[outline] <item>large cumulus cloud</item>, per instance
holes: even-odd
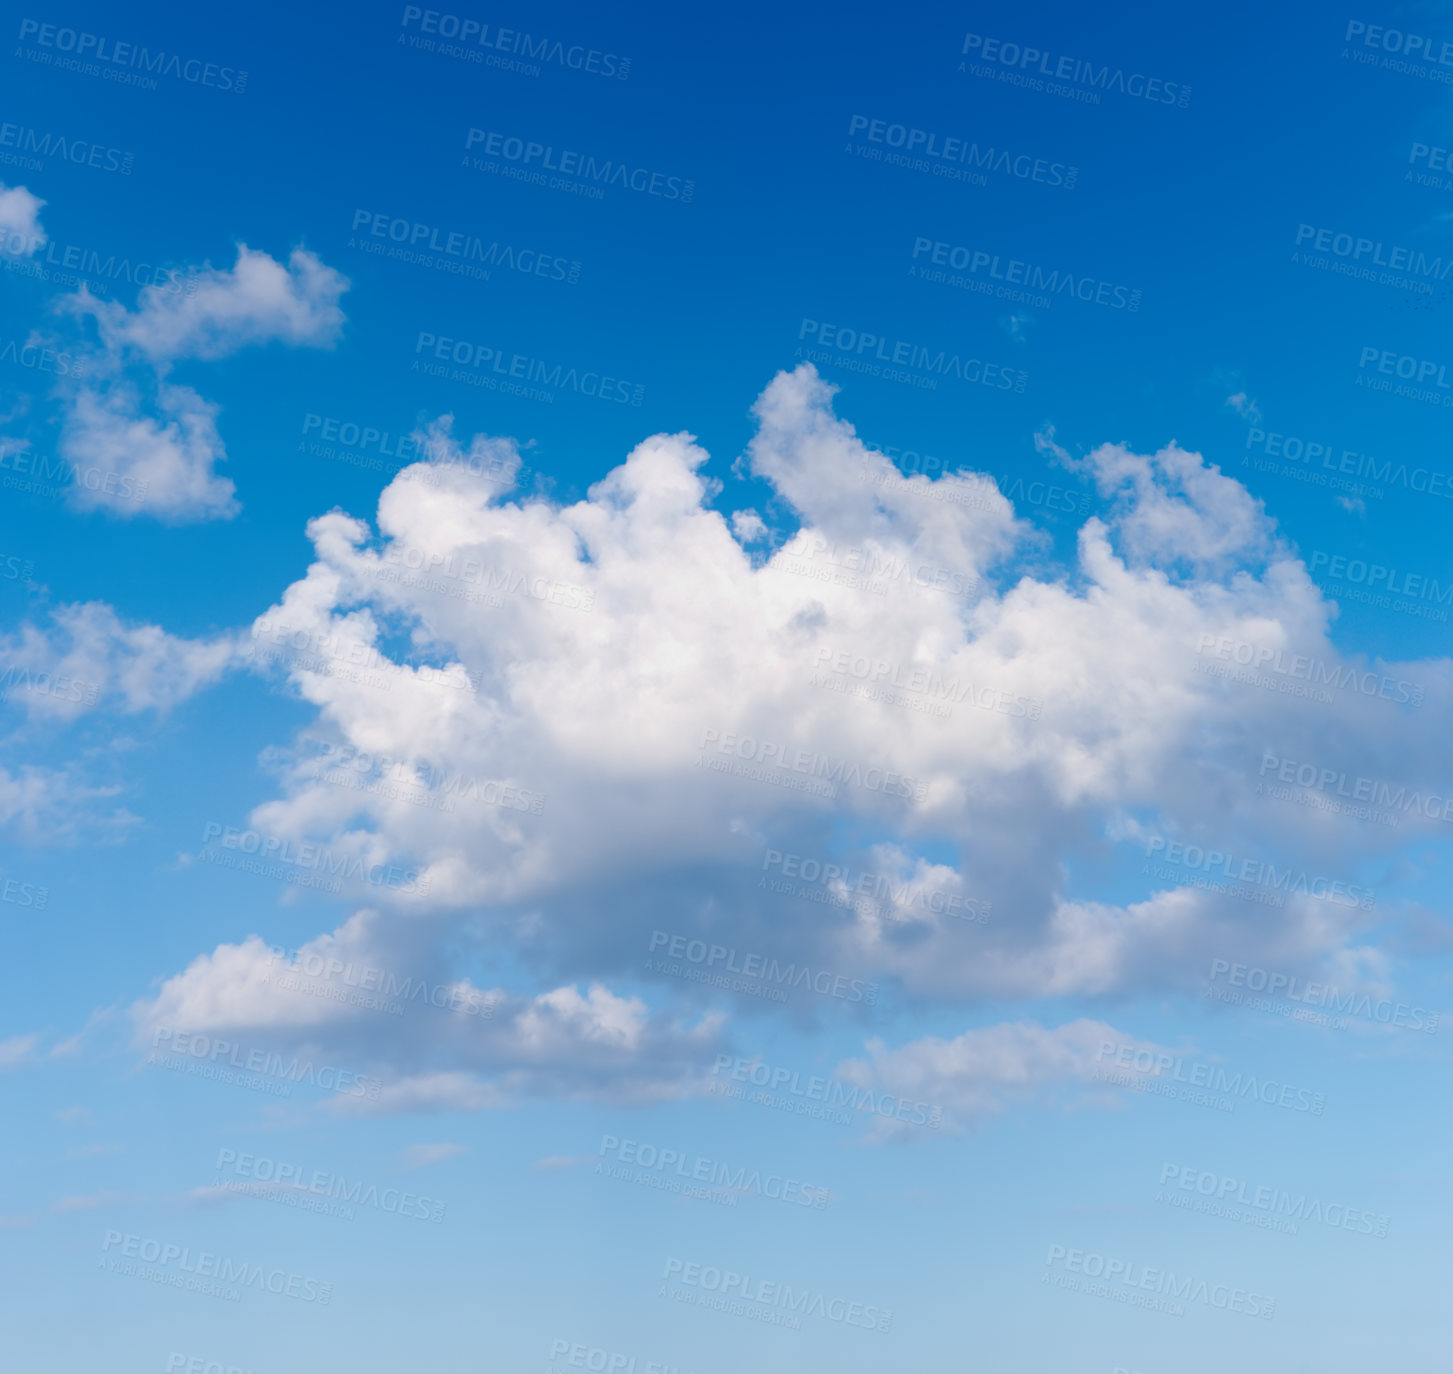
[[[765,389],[745,464],[791,517],[773,534],[755,513],[720,511],[704,452],[688,434],[650,436],[572,505],[513,496],[497,475],[519,464],[509,440],[457,437],[446,419],[424,436],[427,472],[404,471],[381,495],[375,523],[335,510],[310,522],[315,561],[254,624],[245,658],[312,705],[315,718],[280,761],[281,793],[247,818],[260,834],[358,847],[426,873],[427,895],[378,902],[386,922],[469,930],[542,980],[488,1053],[399,1056],[400,1103],[491,1102],[499,1082],[533,1064],[522,1017],[633,1028],[610,1052],[640,1059],[647,1093],[718,1036],[671,1004],[731,1005],[731,997],[642,967],[655,930],[880,983],[885,992],[963,1009],[984,1001],[1109,997],[1188,988],[1226,949],[1307,970],[1363,959],[1368,932],[1391,912],[1295,891],[1276,909],[1162,876],[1140,860],[1159,836],[1370,886],[1399,847],[1439,823],[1409,812],[1397,828],[1357,827],[1257,790],[1267,751],[1426,790],[1447,774],[1448,662],[1382,663],[1343,653],[1332,638],[1336,615],[1261,505],[1212,463],[1173,444],[1150,456],[1110,443],[1077,458],[1045,434],[1043,456],[1079,472],[1101,498],[1067,566],[1048,565],[1045,540],[992,486],[969,473],[903,479],[834,412],[833,390],[806,364]],[[212,1005],[239,972],[235,957],[196,964],[170,994]],[[786,883],[773,855],[807,856],[875,882]],[[1013,1057],[1066,1065],[1064,1032],[1005,1031]],[[809,1019],[835,1009],[796,994],[783,1014]],[[1263,665],[1255,683],[1233,676],[1243,648]]]

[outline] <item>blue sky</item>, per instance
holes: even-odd
[[[1235,1359],[1338,1372],[1433,1357],[1441,1213],[1426,1190],[1446,1132],[1447,826],[1453,822],[1448,283],[1453,277],[1453,17],[1435,8],[1081,12],[1065,6],[617,14],[555,4],[494,11],[369,5],[342,12],[76,7],[14,16],[0,119],[0,676],[0,940],[12,977],[0,1031],[0,1239],[18,1363],[60,1371],[461,1370],[865,1370],[962,1358],[986,1370],[1209,1371]]]

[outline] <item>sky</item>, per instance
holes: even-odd
[[[749,6],[716,13],[543,4],[437,10],[366,2],[352,7],[89,5],[12,10],[0,110],[0,952],[0,1233],[7,1367],[147,1374],[620,1371],[637,1374],[973,1366],[987,1374],[1208,1374],[1226,1367],[1345,1374],[1439,1355],[1452,930],[1445,912],[1453,818],[1453,456],[1453,12],[1441,6],[1149,8]]]

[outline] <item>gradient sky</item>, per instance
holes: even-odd
[[[0,114],[0,706],[0,948],[11,976],[0,1019],[0,1228],[9,1366],[71,1372],[693,1371],[932,1368],[968,1361],[986,1374],[1361,1370],[1440,1355],[1450,931],[1444,908],[1453,804],[1452,561],[1453,13],[1440,7],[1123,9],[1102,17],[1068,5],[605,12],[591,7],[111,7],[14,11]]]

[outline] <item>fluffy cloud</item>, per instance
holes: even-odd
[[[150,710],[167,711],[221,678],[240,652],[236,636],[224,635],[207,640],[190,640],[169,634],[157,625],[125,623],[106,602],[63,605],[51,612],[48,624],[25,623],[12,635],[0,635],[0,686],[5,700],[33,716],[61,722],[72,720],[103,702],[127,715]]]
[[[21,717],[0,739],[26,761],[0,768],[0,828],[29,844],[70,844],[83,838],[120,840],[140,819],[118,803],[126,785],[118,780],[120,751],[95,749],[93,736],[80,755],[45,765],[38,761],[42,747],[74,736],[66,732],[87,717],[115,718],[170,710],[220,679],[240,653],[235,635],[195,641],[171,635],[154,624],[124,622],[108,604],[96,603],[62,605],[0,637],[0,704]]]
[[[495,989],[485,994],[481,1018],[456,1010],[478,1002],[481,990],[460,979],[437,997],[427,966],[438,932],[415,939],[373,911],[361,911],[334,932],[284,956],[254,937],[202,956],[131,1010],[137,1047],[183,1032],[209,1037],[202,1047],[209,1055],[217,1045],[314,1055],[382,1078],[377,1096],[337,1095],[329,1105],[349,1115],[501,1110],[535,1098],[587,1098],[626,1107],[697,1097],[714,1085],[706,1067],[728,1042],[723,1017],[709,1014],[690,1024],[595,984],[583,990],[571,984],[524,998]],[[948,1130],[965,1130],[987,1114],[1092,1082],[1103,1043],[1159,1052],[1161,1047],[1099,1021],[1081,1020],[1055,1028],[1016,1022],[968,1031],[950,1042],[926,1037],[891,1050],[878,1038],[867,1041],[865,1057],[841,1062],[833,1075],[845,1085],[942,1108]],[[412,1168],[460,1154],[460,1145],[417,1145],[405,1152]],[[871,1139],[891,1139],[900,1125],[888,1116],[866,1115]],[[1114,1098],[1118,1090],[1101,1085],[1099,1096]]]
[[[23,186],[9,187],[0,181],[0,253],[13,257],[30,256],[46,244],[47,236],[40,222],[40,211],[46,203]]]
[[[401,928],[367,909],[285,958],[254,937],[201,956],[132,1009],[137,1045],[152,1045],[160,1032],[190,1032],[225,1039],[248,1050],[301,1046],[340,1065],[383,1079],[379,1097],[334,1099],[339,1110],[359,1112],[474,1110],[501,1107],[535,1097],[587,1097],[628,1104],[679,1097],[701,1063],[720,1046],[721,1017],[697,1014],[688,1018],[650,1011],[639,997],[617,995],[597,982],[583,990],[570,984],[529,996],[477,988],[466,979],[449,977],[438,951],[438,930]]]
[[[405,472],[380,497],[377,531],[339,511],[311,523],[317,560],[255,629],[294,646],[271,660],[318,713],[277,799],[252,817],[268,833],[323,838],[365,825],[391,856],[427,867],[433,908],[532,911],[516,936],[572,976],[617,973],[635,964],[663,900],[703,938],[891,972],[922,993],[1105,993],[1161,983],[1212,945],[1336,948],[1366,917],[1294,897],[1274,935],[1246,904],[1184,885],[1148,882],[1130,903],[1068,892],[1063,859],[1088,845],[1108,858],[1127,837],[1124,816],[1152,814],[1163,831],[1309,866],[1357,859],[1333,847],[1325,817],[1257,796],[1257,769],[1269,739],[1291,757],[1335,754],[1325,764],[1423,783],[1439,776],[1415,712],[1352,686],[1353,681],[1417,681],[1424,719],[1449,701],[1449,665],[1348,661],[1328,638],[1333,612],[1259,506],[1235,481],[1174,446],[1148,457],[1107,445],[1072,463],[1098,484],[1108,508],[1083,526],[1074,573],[1039,573],[1040,543],[992,486],[969,475],[903,479],[831,412],[831,390],[808,367],[780,376],[762,396],[749,463],[800,519],[770,558],[755,565],[709,500],[703,452],[687,435],[651,437],[573,506],[506,498],[499,482],[479,479],[446,428],[432,434],[433,481]],[[770,847],[880,869],[872,845],[897,844],[906,873],[935,845],[954,852],[940,877],[998,913],[979,929],[932,913],[803,910],[761,889],[762,856]],[[1317,663],[1345,679],[1312,716],[1296,698],[1208,674],[1226,644]],[[424,793],[444,785],[458,804],[435,810],[374,786],[385,774]],[[577,892],[603,881],[616,916],[603,937]],[[772,784],[812,781],[782,763],[796,760],[838,781],[809,791]],[[485,803],[505,796],[543,799],[543,806]],[[327,762],[353,761],[341,783]]]
[[[833,412],[833,390],[808,365],[774,379],[755,406],[759,430],[743,460],[787,517],[770,554],[749,555],[766,522],[717,512],[704,452],[688,434],[650,436],[572,505],[509,495],[519,453],[504,439],[457,440],[446,420],[424,435],[427,464],[401,473],[380,496],[375,525],[338,510],[310,522],[314,563],[258,620],[238,657],[311,705],[314,719],[275,763],[281,792],[247,818],[260,833],[422,870],[428,890],[404,898],[354,885],[345,896],[378,903],[314,944],[326,957],[374,961],[458,986],[442,948],[467,920],[472,940],[540,973],[544,992],[494,990],[488,1024],[420,1014],[397,1022],[277,988],[256,939],[206,954],[135,1011],[139,1022],[306,1040],[376,1068],[386,1085],[377,1110],[487,1109],[540,1094],[647,1102],[685,1093],[724,1034],[716,1011],[728,998],[645,959],[664,939],[698,940],[734,963],[791,968],[788,1005],[743,997],[743,1015],[873,1020],[868,1003],[812,996],[841,977],[950,1007],[997,999],[1114,998],[1192,988],[1216,956],[1266,962],[1291,973],[1368,967],[1367,932],[1396,913],[1328,895],[1323,876],[1362,886],[1391,852],[1436,825],[1420,813],[1354,834],[1326,812],[1276,799],[1261,782],[1267,751],[1330,769],[1435,789],[1453,761],[1438,722],[1453,699],[1449,662],[1385,663],[1345,655],[1331,638],[1336,614],[1259,503],[1214,465],[1172,444],[1150,456],[1105,444],[1078,458],[1046,434],[1041,452],[1095,484],[1103,506],[1081,529],[1070,567],[1049,564],[1046,541],[989,482],[970,474],[904,477]],[[936,1081],[972,1117],[1025,1083],[1080,1080],[1092,1022],[1051,1029],[1017,1024],[889,1051],[877,1044],[851,1073]],[[1164,857],[1174,840],[1307,876],[1307,889],[1249,902]],[[1234,680],[1242,649],[1261,666],[1257,681]]]
[[[77,470],[71,493],[75,504],[82,509],[104,508],[123,519],[145,514],[166,520],[189,521],[230,517],[238,512],[234,482],[218,475],[215,468],[227,456],[215,422],[218,410],[189,388],[162,384],[157,388],[156,417],[145,413],[137,387],[121,381],[107,390],[79,389],[70,408],[61,440],[62,456]]]
[[[1130,1037],[1103,1022],[1081,1019],[1052,1029],[1030,1022],[1005,1023],[968,1031],[950,1041],[930,1036],[890,1050],[880,1039],[868,1042],[866,1057],[840,1062],[834,1075],[844,1083],[943,1109],[948,1129],[961,1130],[1015,1102],[1024,1103],[1067,1086],[1089,1087],[1104,1064],[1100,1049],[1107,1044],[1137,1052],[1161,1053],[1159,1045]],[[874,1118],[873,1128],[878,1139],[900,1134],[911,1137],[913,1128],[885,1114]]]
[[[732,528],[735,535],[744,545],[759,542],[768,537],[769,529],[759,514],[752,510],[743,510],[732,513]]]
[[[60,453],[75,472],[70,495],[79,509],[103,509],[123,519],[144,515],[174,523],[229,518],[238,512],[234,483],[216,470],[227,457],[217,423],[219,408],[192,389],[167,381],[173,364],[184,359],[219,360],[247,347],[279,342],[292,347],[332,348],[346,319],[338,303],[350,283],[308,250],[295,248],[286,266],[266,254],[239,244],[236,265],[226,270],[210,267],[142,289],[136,307],[94,298],[86,287],[58,302],[57,311],[79,319],[94,318],[100,347],[77,347],[79,362],[61,389],[64,411]]]
[[[83,289],[74,299],[72,308],[95,316],[104,341],[112,350],[134,349],[157,364],[184,358],[215,359],[225,357],[245,347],[278,341],[291,346],[332,347],[346,319],[338,303],[349,281],[306,249],[294,248],[286,267],[269,255],[240,244],[236,264],[230,269],[204,268],[189,275],[183,289],[175,282],[145,287],[134,311],[116,302],[97,301]]]
[[[1046,435],[1037,439],[1041,452],[1052,452],[1067,468],[1088,472],[1102,497],[1114,501],[1110,521],[1117,533],[1119,549],[1134,564],[1172,570],[1180,563],[1200,574],[1215,574],[1286,551],[1274,538],[1274,527],[1260,502],[1235,480],[1223,475],[1219,468],[1173,444],[1150,457],[1134,454],[1122,445],[1102,444],[1078,462]]]

